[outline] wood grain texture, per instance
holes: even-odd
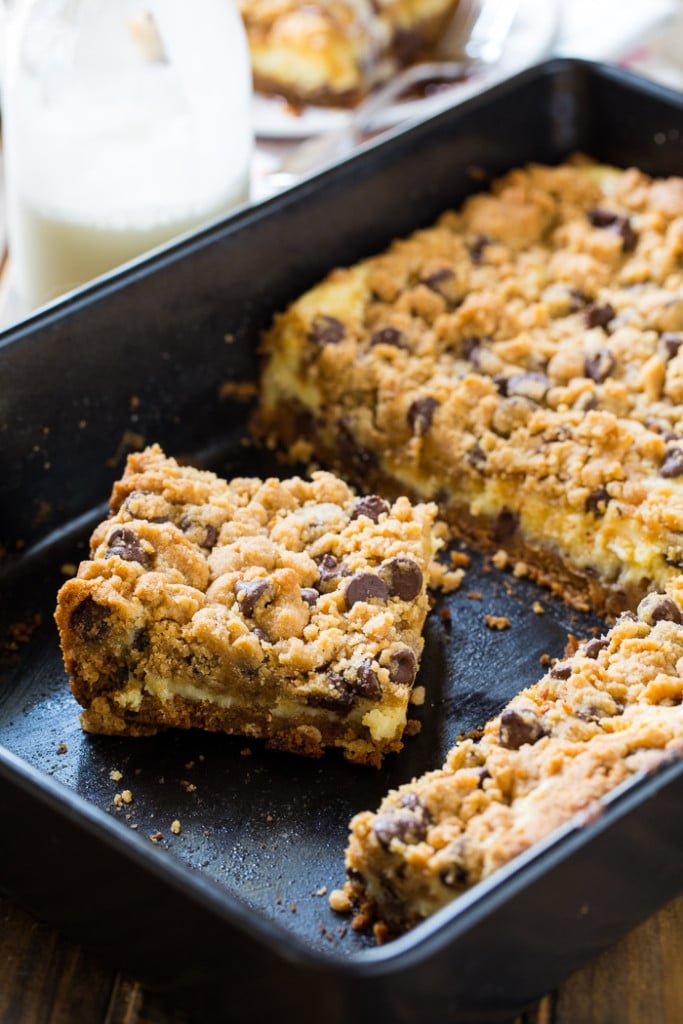
[[[186,1024],[186,1016],[160,996],[145,990],[139,983],[96,961],[87,951],[31,917],[0,896],[0,1024]],[[509,1024],[681,1024],[683,1014],[683,895],[637,928],[615,946]]]

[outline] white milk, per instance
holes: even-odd
[[[229,0],[134,0],[34,0],[21,7],[10,42],[4,110],[10,260],[15,288],[28,309],[40,305],[136,256],[222,214],[248,199],[252,136],[250,122],[251,78],[243,24]]]

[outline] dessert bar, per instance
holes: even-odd
[[[648,594],[635,612],[626,612],[605,635],[586,640],[573,654],[557,662],[541,680],[512,699],[502,712],[487,724],[481,739],[464,739],[453,747],[444,766],[387,794],[376,813],[364,812],[353,818],[346,862],[349,879],[345,894],[335,893],[331,903],[341,907],[348,898],[368,920],[375,919],[378,937],[406,930],[582,812],[600,814],[600,799],[631,778],[683,753],[683,579],[677,578],[663,594]]]
[[[683,557],[683,178],[653,179],[635,169],[620,170],[577,159],[555,167],[536,165],[514,170],[426,228],[351,267],[337,269],[283,312],[265,336],[259,429],[284,449],[292,448],[376,489],[439,503],[455,532],[482,550],[504,549],[534,577],[577,607],[615,616],[682,571]]]
[[[389,77],[403,66],[431,54],[460,0],[330,0],[324,3],[311,3],[306,0],[238,0],[246,30],[256,91],[283,97],[294,105],[351,106],[364,97],[373,86]]]
[[[404,497],[391,504],[377,495],[358,496],[347,484],[328,472],[315,472],[310,479],[240,478],[227,483],[210,472],[180,465],[155,446],[130,456],[124,475],[113,487],[110,516],[92,533],[90,557],[60,589],[56,618],[72,692],[84,709],[81,719],[85,731],[134,736],[149,735],[168,727],[197,728],[261,738],[272,748],[318,757],[326,747],[340,747],[348,761],[379,765],[384,754],[399,750],[423,644],[422,629],[429,607],[428,584],[449,575],[433,560],[441,544],[433,504],[412,504]]]

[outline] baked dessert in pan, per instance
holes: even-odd
[[[458,6],[458,0],[327,0],[321,3],[302,0],[238,0],[247,35],[255,87],[260,92],[283,97],[293,105],[352,106],[365,96],[375,85],[389,77],[403,66],[430,55]]]
[[[264,337],[259,428],[285,451],[315,459],[385,495],[407,493],[415,500],[437,501],[454,534],[491,553],[503,549],[518,573],[532,576],[577,608],[595,610],[615,623],[606,635],[587,639],[573,655],[562,660],[486,725],[482,738],[457,742],[443,767],[388,794],[378,809],[354,817],[346,857],[348,884],[331,900],[336,909],[356,908],[358,924],[373,921],[380,938],[409,928],[617,787],[683,750],[683,233],[683,178],[653,179],[635,169],[619,170],[578,158],[558,167],[534,165],[514,170],[440,220],[352,267],[337,269],[282,313]]]
[[[453,746],[443,767],[389,792],[375,812],[364,811],[353,818],[346,858],[348,880],[343,893],[335,893],[332,904],[345,909],[345,900],[358,909],[357,923],[374,921],[378,939],[407,930],[534,845],[580,812],[598,812],[599,800],[633,777],[683,754],[683,578],[671,581],[665,594],[647,594],[634,613],[626,612],[605,635],[588,639],[572,656],[560,660],[538,683],[521,692],[489,723],[480,739],[467,738]]]
[[[259,428],[286,448],[293,445],[372,488],[438,501],[454,532],[483,550],[503,547],[534,576],[577,607],[612,615],[635,606],[647,591],[662,588],[683,567],[683,179],[654,181],[635,170],[619,171],[584,162],[557,167],[533,166],[516,170],[428,228],[396,242],[384,253],[334,272],[280,315],[264,339]]]
[[[347,484],[330,473],[316,472],[310,481],[243,478],[223,482],[212,473],[181,465],[154,446],[129,457],[125,473],[112,492],[111,514],[91,535],[91,556],[59,591],[56,619],[73,694],[83,706],[82,727],[89,732],[134,736],[149,735],[166,728],[200,728],[263,739],[272,748],[318,757],[326,747],[339,747],[350,761],[379,766],[385,753],[399,751],[423,644],[422,627],[429,608],[428,583],[448,573],[433,560],[441,544],[434,505],[356,495]]]

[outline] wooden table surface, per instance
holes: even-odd
[[[135,980],[116,971],[115,966],[98,962],[86,950],[20,910],[11,900],[0,898],[0,1024],[182,1024],[188,1018],[160,994],[148,991]],[[515,1019],[514,1024],[682,1024],[683,1012],[683,896],[664,907],[582,971],[573,976],[556,992],[547,995],[534,1007]]]

